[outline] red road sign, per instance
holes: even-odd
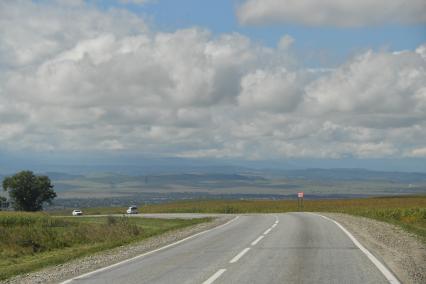
[[[304,196],[304,192],[298,192],[298,198],[303,198]]]

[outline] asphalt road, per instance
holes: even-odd
[[[335,223],[316,215],[305,213],[289,213],[273,215],[242,215],[225,225],[175,245],[140,258],[80,278],[74,279],[71,283],[236,283],[381,283],[389,283],[383,275],[370,260]]]

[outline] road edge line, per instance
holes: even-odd
[[[218,229],[227,225],[233,222],[241,216],[239,215],[225,223],[215,227],[200,232],[175,242],[142,254],[136,256],[122,261],[105,267],[100,268],[95,270],[64,281],[60,282],[60,284],[66,284],[70,283],[75,280],[77,280],[108,270],[112,268],[135,260],[152,254],[165,249],[169,248],[186,241],[206,233],[213,230]]]
[[[338,222],[331,218],[324,216],[320,214],[308,212],[311,214],[319,216],[323,218],[336,224],[351,240],[370,260],[378,269],[385,277],[389,283],[396,284],[401,284],[401,283],[391,271],[381,262],[367,249],[342,225]]]

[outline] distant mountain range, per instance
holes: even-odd
[[[281,175],[291,179],[323,180],[346,181],[382,181],[406,183],[417,182],[426,182],[426,173],[404,172],[397,172],[375,171],[363,169],[305,169],[301,170],[276,171],[276,175]]]
[[[382,181],[402,183],[421,183],[426,182],[426,173],[414,172],[398,172],[376,171],[355,168],[351,169],[322,169],[316,168],[291,170],[269,169],[258,169],[240,168],[234,167],[230,168],[226,166],[222,168],[218,167],[207,167],[187,169],[189,172],[184,172],[185,168],[181,169],[179,173],[169,169],[162,172],[158,169],[155,171],[149,170],[145,171],[143,167],[129,172],[123,171],[115,172],[113,171],[95,172],[88,170],[87,174],[81,173],[81,174],[61,172],[41,171],[35,171],[40,174],[46,174],[53,180],[68,180],[85,178],[94,181],[105,181],[105,177],[109,181],[121,182],[126,181],[143,181],[148,178],[150,183],[161,180],[162,183],[168,180],[182,182],[214,180],[227,181],[244,181],[246,182],[271,178],[272,179],[310,180],[331,181]],[[12,173],[4,173],[0,172],[0,179]],[[99,168],[100,170],[109,168]]]

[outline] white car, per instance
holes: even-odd
[[[138,208],[135,206],[130,206],[126,211],[127,214],[138,214]]]
[[[72,213],[73,216],[79,216],[83,215],[83,212],[80,210],[73,210]]]

